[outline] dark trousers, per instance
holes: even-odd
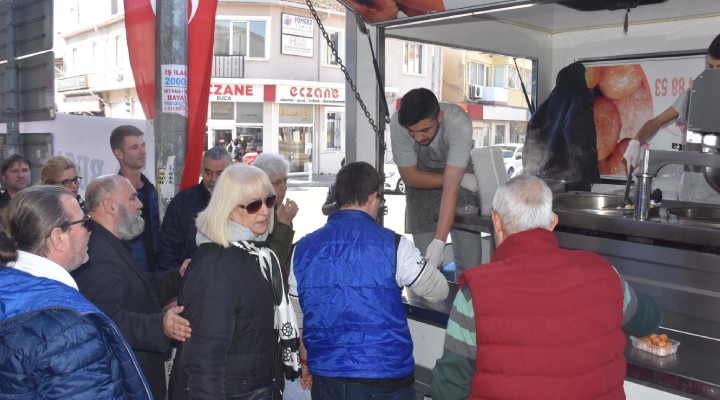
[[[314,374],[312,385],[312,396],[313,400],[409,400],[415,400],[415,391],[413,385],[403,388],[387,388],[363,384],[348,380],[339,378],[321,377]]]

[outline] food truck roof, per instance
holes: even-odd
[[[438,2],[443,10],[409,17],[399,11],[396,18],[370,23],[375,27],[383,29],[385,37],[505,55],[529,58],[537,61],[537,104],[548,96],[554,85],[554,77],[561,68],[575,61],[635,56],[645,57],[653,54],[704,53],[708,43],[717,33],[720,20],[720,2],[703,0],[668,0],[658,3],[654,0],[630,9],[629,13],[624,9],[585,11],[563,5],[558,1],[478,0],[446,0]],[[623,0],[605,0],[605,5],[634,3]],[[628,19],[627,33],[624,29],[626,14]]]

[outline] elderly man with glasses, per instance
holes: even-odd
[[[0,392],[3,398],[42,398],[46,399],[75,398],[118,398],[151,399],[150,391],[129,348],[113,322],[79,293],[76,283],[69,273],[88,259],[87,246],[90,235],[90,222],[71,193],[61,187],[41,185],[28,188],[14,195],[5,211],[5,235],[0,242],[0,341]]]
[[[109,175],[94,179],[87,186],[85,207],[92,220],[93,234],[88,246],[89,261],[72,273],[82,293],[117,324],[133,351],[147,379],[154,397],[163,400],[166,392],[164,355],[172,340],[184,341],[191,336],[190,322],[179,316],[184,307],[174,306],[163,312],[163,305],[178,295],[183,268],[151,274],[138,266],[124,242],[143,233],[145,223],[141,215],[142,204],[135,189],[127,178],[117,175]]]

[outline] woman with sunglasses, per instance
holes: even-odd
[[[285,376],[294,378],[299,370],[297,327],[294,312],[288,301],[287,288],[283,281],[277,257],[267,246],[267,237],[273,223],[273,206],[276,200],[272,184],[262,170],[245,164],[234,164],[224,170],[217,183],[207,208],[199,214],[196,223],[198,248],[186,271],[179,303],[185,307],[183,315],[193,326],[193,336],[185,342],[175,360],[170,385],[170,399],[281,399]]]
[[[61,156],[52,156],[47,159],[41,170],[41,184],[53,185],[65,188],[75,196],[81,207],[84,209],[84,202],[79,193],[79,188],[82,181],[82,176],[78,176],[78,169],[75,163],[68,158]]]

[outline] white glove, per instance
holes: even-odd
[[[631,167],[636,167],[640,157],[640,142],[634,139],[629,142],[628,147],[627,147],[623,157],[626,161],[628,167],[633,166]]]
[[[428,246],[425,254],[425,258],[427,261],[427,266],[434,268],[437,268],[441,266],[443,259],[445,244],[442,240],[434,239]]]
[[[470,173],[465,173],[463,176],[461,183],[461,187],[466,189],[472,192],[478,192],[478,188],[476,179],[474,174]]]

